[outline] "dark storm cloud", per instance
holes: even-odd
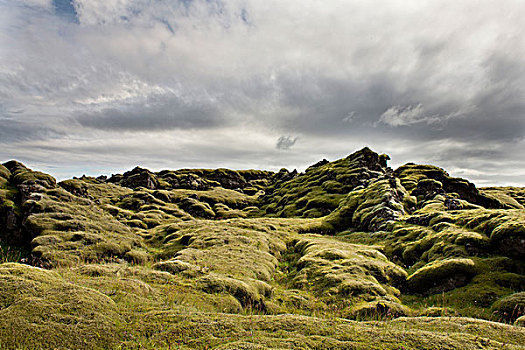
[[[296,143],[297,139],[297,137],[286,136],[282,136],[277,140],[276,147],[278,149],[283,150],[287,150],[291,148]]]
[[[0,144],[12,143],[31,140],[43,140],[51,138],[62,137],[66,135],[65,133],[52,127],[47,126],[44,124],[35,123],[34,121],[22,122],[12,119],[0,118]]]
[[[153,130],[194,129],[207,129],[222,126],[227,126],[229,120],[224,120],[220,112],[213,106],[184,105],[176,100],[170,100],[155,106],[146,106],[142,105],[134,106],[127,106],[121,109],[113,108],[104,109],[98,112],[82,114],[74,119],[82,126],[92,128],[104,130],[125,131],[138,131],[145,132]]]

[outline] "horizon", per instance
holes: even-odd
[[[125,168],[114,168],[109,171],[104,172],[94,168],[87,168],[83,169],[79,167],[77,172],[72,168],[61,170],[57,167],[47,167],[44,165],[42,169],[37,167],[33,167],[30,162],[25,162],[18,159],[10,159],[0,161],[0,165],[12,160],[20,162],[32,170],[39,171],[52,175],[58,182],[64,180],[86,176],[90,177],[107,176],[109,179],[111,176],[124,173],[138,167],[146,169],[155,173],[165,170],[169,170],[202,169],[215,169],[246,170],[259,170],[277,172],[281,169],[284,168],[291,172],[296,170],[300,173],[304,173],[307,168],[321,160],[326,159],[331,162],[344,158],[359,150],[369,146],[365,146],[343,156],[335,159],[322,158],[301,167],[283,167],[274,169],[249,167],[229,167],[225,166],[209,167],[204,166],[198,167],[185,166],[181,167],[149,167],[138,164]],[[465,179],[473,183],[477,188],[486,187],[525,187],[525,184],[516,183],[512,184],[488,183],[477,183],[467,176],[460,176],[438,165],[429,163],[408,161],[398,164],[391,159],[387,161],[387,166],[395,170],[399,167],[409,163],[432,165],[441,168],[451,176]],[[371,150],[381,155],[381,152],[377,152],[373,149]]]
[[[220,0],[176,0],[152,3],[147,0],[21,0],[16,2],[0,1],[0,159],[16,159],[33,168],[63,179],[84,174],[108,174],[127,171],[137,165],[149,169],[213,168],[278,170],[282,168],[303,170],[323,158],[333,161],[367,145],[376,152],[389,154],[393,169],[408,162],[437,165],[456,177],[466,178],[478,186],[525,186],[525,40],[524,31],[525,3],[519,0],[450,2],[445,0],[346,1],[336,0],[328,4],[316,1]]]

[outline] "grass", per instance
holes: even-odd
[[[28,252],[21,248],[18,248],[6,245],[2,245],[0,241],[0,263],[16,262],[20,262],[22,259],[27,257],[28,253]]]
[[[9,349],[14,344],[20,348],[87,348],[154,349],[185,348],[189,349],[218,348],[237,348],[244,346],[267,348],[316,348],[399,349],[401,345],[408,349],[427,349],[438,343],[444,348],[481,349],[520,349],[525,339],[525,330],[516,327],[468,318],[440,317],[408,317],[391,320],[382,318],[367,322],[358,322],[325,315],[312,316],[283,313],[274,315],[261,313],[253,308],[241,313],[235,313],[235,300],[221,294],[210,294],[193,288],[191,279],[128,264],[80,265],[72,269],[57,269],[53,272],[14,264],[2,264],[0,270],[4,299],[1,310],[3,327],[2,344]],[[54,307],[54,311],[39,321],[34,315],[42,314],[42,307]],[[5,307],[6,303],[10,305],[32,305],[32,308]],[[24,322],[31,322],[31,337],[24,336],[29,330]],[[58,330],[57,335],[44,338],[44,334]],[[29,284],[31,289],[20,289],[21,283]],[[94,304],[106,306],[94,311]],[[6,295],[16,299],[5,300]],[[10,292],[14,286],[18,292]]]

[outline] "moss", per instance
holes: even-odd
[[[260,190],[258,188],[254,187],[248,187],[243,189],[243,193],[248,195],[251,196],[256,195]]]
[[[26,169],[21,168],[14,172],[12,179],[13,183],[18,185],[23,184],[37,184],[50,189],[56,187],[56,180],[50,175],[40,172],[36,171],[32,171],[26,168]]]
[[[48,234],[40,236],[34,238],[31,243],[34,246],[45,246],[54,245],[59,243],[63,241],[63,238],[58,235],[54,234]]]
[[[2,292],[0,299],[0,338],[4,347],[9,348],[55,348],[64,349],[76,344],[95,349],[113,347],[117,343],[116,326],[121,320],[117,312],[115,303],[109,298],[94,290],[68,283],[55,273],[32,267],[16,264],[1,264],[0,269],[0,288]]]
[[[141,238],[134,234],[130,229],[103,210],[94,205],[92,201],[74,196],[62,189],[57,189],[43,194],[38,202],[46,211],[31,214],[26,218],[25,228],[35,236],[32,240],[33,254],[51,265],[63,264],[70,265],[81,259],[95,260],[121,258],[134,247],[140,247]]]
[[[63,307],[53,299],[64,287],[74,298],[77,288],[93,293],[93,304],[99,304],[98,312],[108,316],[108,330],[82,348],[229,348],[258,346],[264,348],[309,348],[416,349],[433,348],[438,343],[450,348],[517,348],[525,342],[522,328],[450,316],[463,315],[510,322],[490,307],[525,288],[525,268],[519,251],[524,215],[515,203],[523,205],[525,190],[502,188],[491,201],[485,189],[479,192],[466,181],[451,178],[440,168],[410,165],[392,175],[385,167],[386,159],[366,149],[339,161],[318,163],[302,174],[198,169],[153,173],[139,169],[144,179],[127,174],[107,180],[84,177],[59,183],[59,187],[46,188],[29,175],[17,189],[9,178],[0,190],[2,208],[17,215],[15,228],[23,231],[22,239],[33,252],[22,258],[28,263],[51,268],[40,276],[51,276],[53,288],[33,288],[36,284],[25,281],[10,284],[24,291],[19,302],[3,292],[9,305],[0,311],[28,309],[38,299],[29,323],[36,324],[38,340],[50,329],[39,331],[50,312],[38,306],[43,299],[51,309]],[[134,190],[120,186],[121,181],[140,182],[152,174],[157,180],[153,187],[140,185]],[[10,163],[6,169],[13,174],[32,173],[20,163]],[[77,310],[69,309],[58,317],[74,324]],[[187,213],[195,204],[210,220]],[[52,339],[51,348],[72,348]],[[0,324],[0,348],[7,334]],[[486,209],[482,207],[504,202],[500,209]],[[402,317],[414,314],[434,317]],[[350,322],[348,318],[364,320],[368,322]],[[103,343],[109,333],[111,343]]]
[[[7,180],[11,177],[11,173],[4,165],[0,164],[0,178]]]
[[[410,192],[415,190],[420,180],[431,179],[436,180],[441,182],[448,174],[442,169],[438,167],[429,165],[418,165],[411,163],[403,165],[395,170],[395,175],[400,178],[402,185]]]
[[[215,217],[215,213],[207,203],[200,202],[199,200],[192,198],[186,198],[180,204],[183,209],[191,215],[196,217],[205,218],[210,218]]]
[[[72,179],[68,180],[65,180],[60,182],[58,185],[63,188],[67,191],[76,196],[85,197],[89,196],[88,195],[88,188],[86,184],[82,181],[78,179]]]
[[[133,220],[128,220],[124,221],[125,224],[133,228],[147,229],[148,227],[147,223],[140,219],[131,219]]]
[[[525,256],[525,220],[519,220],[521,221],[508,222],[502,223],[493,230],[490,239],[491,243],[497,246],[500,251],[506,255],[518,258]]]
[[[507,203],[509,197],[519,203],[520,205],[525,206],[525,188],[521,187],[489,187],[485,188],[481,188],[479,191],[486,195],[495,195],[501,201],[512,206],[515,206],[515,202],[511,201]]]
[[[509,193],[506,193],[506,188],[494,188],[490,189],[481,189],[480,192],[486,196],[500,203],[502,208],[519,209],[524,209],[525,207]]]
[[[324,162],[309,168],[305,173],[284,181],[277,181],[272,187],[267,189],[266,194],[260,198],[263,210],[270,214],[276,214],[282,217],[289,217],[298,216],[311,217],[315,214],[322,216],[329,214],[339,206],[339,202],[344,198],[346,194],[361,185],[367,185],[370,180],[377,178],[385,172],[380,162],[379,155],[369,150],[362,150],[358,151],[344,159],[332,162]]]
[[[389,300],[381,300],[377,301],[371,302],[366,302],[360,303],[351,308],[351,314],[352,318],[360,320],[368,319],[377,320],[382,320],[400,317],[403,316],[408,316],[412,314],[410,309],[396,302],[393,302]]]
[[[520,349],[524,331],[517,327],[463,318],[416,318],[404,317],[389,321],[381,321],[362,323],[334,318],[326,319],[296,315],[278,315],[274,316],[256,315],[199,314],[189,315],[178,312],[158,312],[145,314],[140,322],[154,326],[141,328],[142,334],[152,334],[149,340],[152,347],[163,347],[168,348],[169,344],[184,344],[191,348],[203,348],[208,347],[224,349],[255,349],[259,348],[272,349],[322,348],[339,349],[425,349],[435,348],[436,344],[443,348],[452,349],[497,349],[505,346],[510,349]]]
[[[516,320],[521,316],[525,315],[525,292],[519,292],[507,296],[496,301],[492,306],[492,311],[499,319],[512,322]]]
[[[449,307],[453,309],[456,314],[491,319],[496,319],[490,312],[490,307],[495,301],[516,291],[521,290],[524,282],[524,276],[508,271],[514,269],[512,260],[508,258],[496,257],[498,258],[472,258],[475,262],[475,275],[467,285],[439,294],[427,296],[423,298],[404,295],[402,298],[404,302],[415,308],[426,307],[430,306],[437,307]],[[415,301],[420,304],[416,306]]]
[[[187,262],[175,259],[171,259],[171,260],[159,262],[153,265],[153,268],[173,274],[177,274],[182,273],[187,276],[194,277],[198,275],[202,274],[202,269],[198,266],[191,264]]]
[[[290,274],[289,283],[296,288],[303,288],[314,291],[321,298],[336,296],[358,300],[371,300],[388,295],[393,296],[399,293],[394,287],[402,284],[406,278],[406,273],[400,268],[388,261],[384,255],[371,247],[356,245],[317,236],[307,235],[291,244],[290,261],[286,271]]]
[[[227,205],[220,203],[213,205],[213,210],[215,211],[217,218],[222,219],[236,218],[241,217],[246,217],[248,213],[242,210],[234,210],[230,209]]]
[[[232,295],[240,302],[242,306],[257,309],[264,310],[264,303],[260,294],[257,288],[249,283],[217,274],[207,274],[197,280],[198,289],[199,288],[208,293],[227,293]]]
[[[341,205],[325,219],[326,221],[334,227],[339,230],[351,228],[367,231],[375,231],[380,229],[390,221],[396,220],[405,214],[405,209],[403,205],[403,198],[408,195],[397,180],[379,180],[371,183],[368,187],[350,192],[345,199],[341,201]]]
[[[161,250],[156,254],[158,258],[168,260],[174,258],[210,271],[241,279],[251,278],[269,281],[277,265],[277,257],[287,248],[281,238],[287,233],[282,229],[269,229],[275,220],[266,222],[258,219],[251,220],[245,219],[228,219],[230,220],[211,221],[207,220],[182,222],[161,226],[155,229],[153,236],[149,244],[156,246]]]
[[[407,287],[411,292],[420,293],[434,294],[453,289],[466,284],[476,273],[474,261],[470,259],[447,259],[445,260],[438,260],[428,264],[418,270],[408,277],[407,282]]]
[[[149,253],[144,250],[134,249],[130,249],[132,250],[128,251],[124,254],[124,258],[125,260],[135,264],[143,265],[147,263],[147,262],[151,260],[151,257]]]

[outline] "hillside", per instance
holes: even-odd
[[[451,177],[445,170],[431,165],[407,164],[395,169],[388,168],[389,157],[365,148],[334,162],[323,160],[309,167],[305,172],[213,169],[187,169],[153,172],[139,167],[110,177],[83,177],[58,182],[50,175],[32,170],[15,160],[0,164],[0,349],[434,349],[525,349],[525,188],[507,187],[478,188],[465,179]]]

